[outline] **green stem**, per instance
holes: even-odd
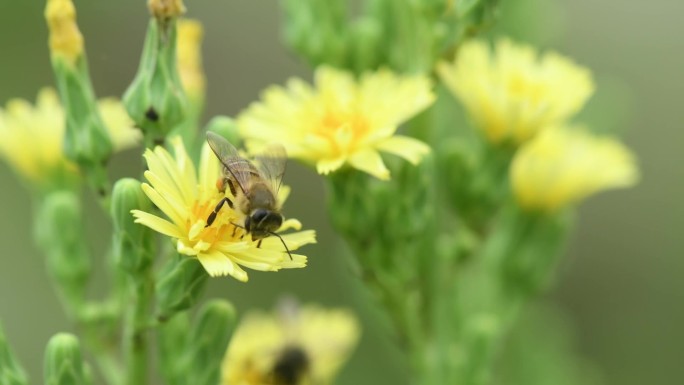
[[[133,300],[134,302],[130,310],[126,319],[125,342],[124,347],[127,372],[125,385],[143,385],[147,383],[148,353],[147,336],[147,332],[149,325],[149,310],[154,291],[154,280],[150,270],[146,269],[138,277],[134,277],[132,282]]]

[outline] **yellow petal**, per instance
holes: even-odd
[[[151,214],[138,210],[132,210],[131,212],[136,219],[135,222],[146,226],[160,233],[168,236],[174,238],[181,238],[184,236],[178,228],[178,227],[171,223],[163,219]]]
[[[378,152],[370,149],[365,149],[354,154],[349,158],[349,162],[353,167],[366,172],[382,180],[387,180],[390,178],[390,174]]]
[[[207,253],[201,253],[196,256],[209,275],[213,277],[230,275],[242,282],[247,282],[248,278],[247,273],[225,255],[219,252],[211,252]]]
[[[425,155],[427,155],[431,150],[429,146],[422,142],[413,138],[397,135],[384,140],[378,144],[378,149],[394,154],[403,158],[415,165],[419,163]]]

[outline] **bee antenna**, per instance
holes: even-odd
[[[269,232],[269,234],[275,236],[280,239],[287,252],[289,256],[290,260],[293,260],[292,256],[286,244],[280,235],[274,232]]]

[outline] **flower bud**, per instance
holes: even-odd
[[[186,9],[184,5],[182,0],[148,0],[148,8],[151,14],[156,18],[160,20],[163,20],[179,16],[185,13]]]
[[[146,269],[152,262],[152,246],[153,240],[149,229],[134,223],[134,219],[130,210],[151,210],[150,203],[144,194],[139,181],[131,178],[125,178],[120,180],[115,184],[112,195],[111,212],[114,228],[114,255],[119,264],[124,270],[134,273]]]
[[[51,61],[61,100],[66,112],[66,134],[64,144],[64,150],[67,158],[86,168],[93,179],[92,181],[98,190],[103,190],[107,182],[102,165],[112,153],[113,147],[108,131],[100,115],[92,85],[90,80],[86,58],[84,54],[83,39],[76,24],[74,6],[70,0],[49,0],[46,7],[45,15],[50,31]]]
[[[123,99],[124,104],[128,112],[138,127],[142,129],[147,139],[148,145],[165,137],[175,125],[181,123],[186,115],[187,103],[183,90],[177,68],[176,43],[176,29],[175,20],[168,23],[160,23],[156,20],[152,19],[149,24],[142,55],[137,75],[125,93]]]
[[[75,336],[65,333],[59,333],[51,338],[46,349],[44,365],[44,384],[49,385],[72,385],[89,384],[87,372],[83,363],[79,341]]]
[[[60,289],[60,293],[74,312],[84,302],[87,281],[91,271],[90,261],[83,235],[84,231],[81,209],[78,197],[74,193],[68,192],[57,192],[47,195],[38,212],[38,217],[36,221],[36,233],[39,244],[46,255],[47,270],[53,277]]]

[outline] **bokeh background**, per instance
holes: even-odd
[[[684,23],[684,2],[677,0],[566,0],[507,0],[498,31],[565,53],[594,71],[599,88],[582,117],[597,129],[620,133],[638,156],[643,178],[637,188],[593,197],[581,207],[579,219],[553,289],[537,302],[554,314],[521,323],[515,346],[534,350],[549,324],[567,349],[607,385],[680,384],[684,378],[684,198]],[[292,164],[285,179],[294,189],[285,211],[319,232],[319,244],[308,249],[310,267],[297,271],[251,274],[249,285],[229,279],[211,280],[207,296],[222,296],[233,301],[241,313],[253,307],[270,309],[281,295],[294,295],[303,301],[350,307],[358,311],[363,323],[363,342],[339,379],[340,384],[405,384],[405,363],[388,338],[387,325],[351,275],[344,259],[346,247],[330,230],[325,209],[325,193],[322,182],[311,170]],[[290,76],[310,77],[310,69],[282,45],[280,37],[281,16],[276,1],[187,1],[188,16],[200,19],[205,25],[204,61],[208,80],[207,117],[217,114],[234,115],[251,102],[268,84],[283,83]],[[42,377],[42,352],[49,337],[57,332],[70,329],[44,271],[42,257],[32,242],[32,207],[28,193],[4,162],[0,167],[0,319],[10,342],[36,384]],[[84,34],[93,82],[99,96],[121,95],[136,71],[148,15],[142,0],[96,1],[76,1],[79,24]],[[0,105],[15,96],[33,100],[39,88],[54,84],[47,52],[47,32],[43,19],[43,1],[0,1]],[[87,234],[96,255],[103,255],[111,232],[105,216],[87,195]],[[113,176],[137,175],[140,165],[139,148],[116,156],[111,162]]]

